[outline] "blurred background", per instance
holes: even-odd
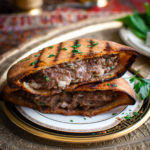
[[[0,54],[4,54],[4,53],[33,38],[43,35],[52,29],[78,22],[89,18],[96,17],[105,17],[117,14],[126,13],[130,13],[134,10],[137,10],[143,13],[144,9],[143,5],[146,1],[150,3],[150,0],[0,0],[0,45],[1,49],[0,50]]]

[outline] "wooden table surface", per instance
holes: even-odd
[[[14,125],[14,124],[10,122],[1,109],[0,110],[0,149],[5,150],[41,150],[74,149],[81,149],[85,150],[90,149],[96,150],[94,149],[103,150],[149,150],[150,148],[150,120],[146,121],[143,125],[134,131],[122,137],[103,142],[80,144],[74,144],[57,142],[40,138],[30,134]],[[110,40],[115,41],[119,43],[123,43],[122,42],[118,34],[118,32],[119,28],[115,28],[117,29],[100,31],[83,35],[79,38],[92,38]],[[141,75],[142,75],[146,78],[150,78],[150,58],[140,55],[136,62],[132,65],[131,69],[138,70],[140,70]],[[9,58],[5,59],[7,56],[3,55],[1,58],[1,66],[0,75],[1,75],[15,59],[27,50],[27,49],[23,51],[22,52],[21,47],[17,49],[18,52],[11,56],[11,53],[13,53],[13,51],[8,53],[8,57]],[[62,31],[61,29],[61,33],[65,33],[72,29],[73,28],[82,28],[88,25],[89,23],[92,24],[92,22],[88,21],[83,21],[83,22],[68,28],[69,29]],[[99,21],[96,22],[100,22],[100,19]],[[104,18],[103,21],[104,23]]]

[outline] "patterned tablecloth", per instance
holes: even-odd
[[[105,17],[119,13],[128,12],[130,12],[135,9],[141,11],[145,10],[144,9],[143,5],[145,1],[150,2],[150,0],[109,0],[109,2],[107,6],[103,8],[99,8],[95,6],[91,7],[87,9],[81,9],[84,5],[75,1],[71,3],[67,3],[67,1],[65,0],[66,3],[62,3],[57,5],[54,5],[51,3],[55,1],[50,1],[46,0],[43,6],[43,10],[44,10],[40,15],[32,16],[25,14],[14,13],[12,14],[1,14],[0,17],[0,54],[2,54],[8,51],[33,38],[43,35],[47,32],[65,25],[65,26],[70,24],[73,23],[90,18]],[[3,8],[7,5],[4,5],[2,0],[0,0],[1,4],[0,5],[0,9],[2,10],[6,10]],[[10,8],[7,3],[8,11],[8,12],[15,9]]]

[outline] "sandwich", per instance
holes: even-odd
[[[44,48],[44,49],[32,54],[13,65],[8,71],[7,80],[7,84],[3,90],[3,99],[15,104],[32,108],[45,113],[55,113],[67,115],[80,115],[93,116],[107,111],[117,106],[134,104],[135,100],[133,90],[124,79],[116,79],[123,75],[135,60],[137,53],[134,49],[111,41],[102,41],[94,39],[81,39],[77,40],[64,42]]]

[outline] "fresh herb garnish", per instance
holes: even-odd
[[[98,42],[94,43],[95,42],[92,43],[94,47],[95,46],[98,45]]]
[[[81,50],[75,49],[71,51],[75,54],[78,53],[78,54],[82,54],[83,53],[79,51]]]
[[[47,57],[50,58],[55,56],[57,55],[52,54]]]
[[[135,75],[130,78],[130,82],[133,83],[133,87],[137,95],[137,97],[143,100],[147,97],[149,96],[150,92],[150,79],[146,79],[138,77],[137,74],[137,72]]]
[[[73,120],[70,120],[70,122],[73,122]]]
[[[113,70],[115,68],[112,66],[110,66],[110,70]]]
[[[90,41],[88,42],[91,42],[91,45],[88,45],[89,49],[91,47],[97,46],[95,45],[98,45],[98,42]]]
[[[53,48],[55,46],[49,46],[49,48]]]
[[[65,48],[61,48],[61,50],[68,50],[68,49],[64,47]]]
[[[26,58],[20,61],[22,62],[26,61],[31,59],[30,58]]]
[[[35,54],[37,55],[33,55],[36,57],[40,56],[40,54]]]
[[[93,47],[91,46],[93,45],[88,45],[89,48]]]
[[[117,87],[119,85],[115,84],[114,83],[114,87]]]
[[[128,27],[135,35],[141,39],[146,40],[147,32],[150,32],[150,6],[148,3],[145,3],[144,5],[145,7],[145,11],[146,9],[145,13],[140,13],[136,11],[135,11],[130,15],[128,15],[124,17],[117,19],[115,20],[120,21],[122,22],[124,26]]]
[[[48,76],[44,76],[45,79],[48,83],[50,80]]]
[[[45,103],[44,102],[40,102],[41,107],[42,106],[45,106]]]
[[[138,112],[133,112],[133,115],[136,116],[138,115]]]
[[[37,64],[38,60],[35,61],[31,63],[30,62],[30,66],[32,66],[36,64]]]
[[[83,119],[86,120],[85,116]]]
[[[107,86],[110,86],[110,83],[107,83]]]
[[[80,44],[77,44],[72,46],[73,48],[77,48],[81,46]]]
[[[132,116],[128,115],[124,117],[126,120],[130,120],[132,118],[130,117]]]

